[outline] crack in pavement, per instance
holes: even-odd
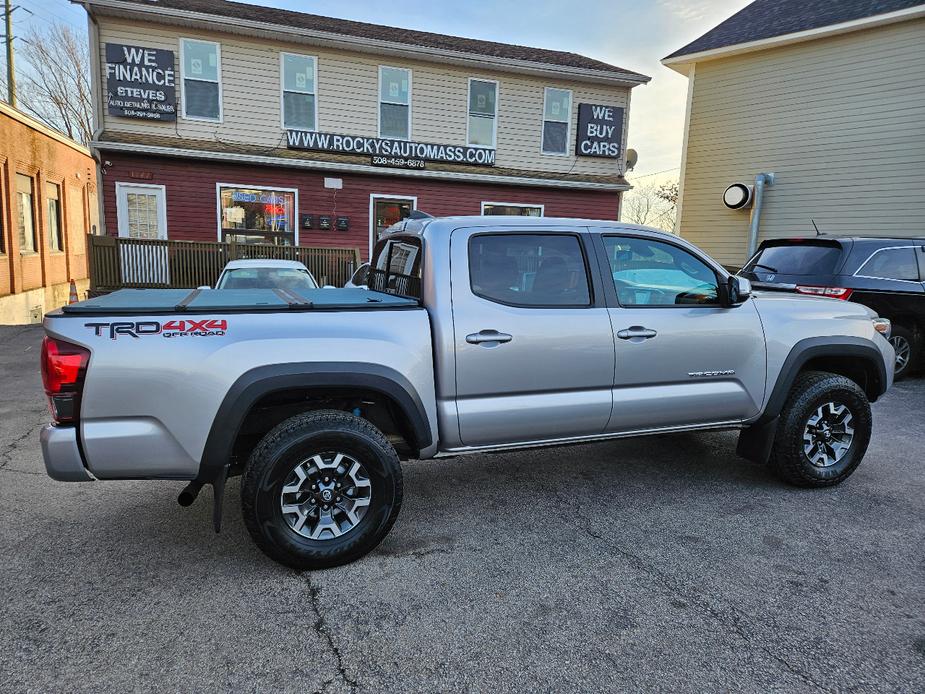
[[[581,505],[566,497],[556,488],[552,488],[553,495],[560,504],[574,509],[574,514],[582,523],[581,529],[592,538],[603,542],[627,560],[637,570],[647,575],[672,594],[694,604],[704,613],[726,627],[731,629],[749,646],[758,650],[778,663],[806,684],[820,691],[832,691],[783,657],[752,637],[747,628],[743,626],[744,616],[740,611],[729,605],[725,606],[726,613],[713,605],[709,600],[699,593],[686,591],[668,575],[653,566],[640,556],[616,544],[612,538],[593,531],[594,519],[583,513]]]
[[[315,632],[325,640],[334,656],[336,669],[340,678],[354,693],[359,685],[356,680],[351,678],[346,671],[340,650],[334,642],[333,637],[325,621],[320,604],[320,589],[315,586],[309,574],[306,578],[309,590],[312,609],[316,616],[316,620],[313,626]],[[317,692],[323,692],[329,685],[334,684],[335,680],[327,680]]]
[[[0,470],[4,470],[13,460],[12,455],[21,443],[33,435],[36,429],[44,424],[40,422],[29,427],[25,433],[8,444],[0,453]]]

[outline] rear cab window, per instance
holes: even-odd
[[[367,286],[371,290],[422,300],[421,286],[422,268],[422,247],[421,238],[414,236],[387,237],[380,241],[375,248],[368,272]]]
[[[762,246],[757,253],[743,268],[741,272],[749,274],[760,281],[772,282],[780,275],[832,275],[836,273],[842,257],[842,247],[838,242],[822,240],[801,240],[774,242]]]

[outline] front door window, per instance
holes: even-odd
[[[414,206],[414,201],[406,199],[376,199],[374,205],[375,235],[375,239],[377,242],[383,232],[389,227],[407,218],[410,214]]]

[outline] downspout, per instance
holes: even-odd
[[[763,196],[765,186],[773,185],[775,178],[775,173],[758,173],[755,179],[753,196],[754,196],[750,219],[747,254],[745,258],[751,258],[757,250],[760,220],[763,204]]]
[[[88,36],[90,55],[91,78],[90,83],[91,89],[93,125],[92,141],[98,141],[103,129],[101,70],[99,30],[98,22],[93,15],[89,4],[85,2],[83,6],[87,14]],[[92,142],[87,145],[96,161],[97,199],[99,228],[96,232],[100,235],[106,235],[106,224],[104,206],[104,197],[102,168],[102,159],[100,151],[92,146]]]

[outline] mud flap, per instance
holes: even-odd
[[[213,526],[216,534],[220,533],[222,519],[224,494],[225,486],[230,466],[226,465],[221,468],[216,476],[211,482],[213,489],[214,500],[213,507]]]
[[[744,429],[740,433],[737,445],[736,452],[739,456],[757,463],[766,464],[769,460],[777,429],[779,417],[775,417],[764,423],[753,425]]]

